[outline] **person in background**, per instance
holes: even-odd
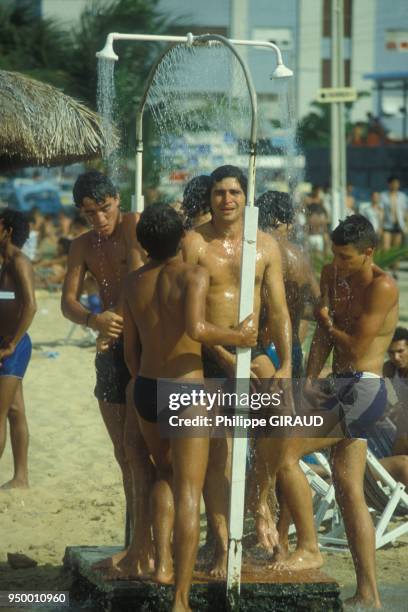
[[[0,458],[4,452],[6,441],[7,420],[9,421],[14,467],[14,477],[4,484],[1,488],[28,488],[28,453],[29,435],[24,405],[22,381],[30,360],[32,347],[30,338],[27,332],[37,311],[34,289],[33,267],[27,256],[22,253],[21,249],[29,235],[29,224],[23,213],[6,208],[0,215],[0,256],[2,260],[0,275]]]
[[[387,180],[388,190],[381,193],[380,206],[383,212],[383,246],[384,250],[388,250],[393,247],[400,247],[403,243],[406,230],[406,221],[408,206],[407,196],[400,190],[400,181],[396,176],[392,175]],[[393,265],[394,277],[396,277],[396,272],[398,268],[398,262]]]
[[[382,237],[383,211],[380,205],[380,193],[376,191],[372,191],[370,201],[364,202],[359,203],[359,214],[361,214],[367,218],[373,226],[375,231],[380,239]]]

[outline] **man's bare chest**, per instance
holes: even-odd
[[[127,255],[125,245],[123,241],[103,241],[105,242],[92,241],[88,246],[86,253],[85,260],[87,268],[99,282],[104,279],[114,279],[119,280],[123,278],[127,271]]]
[[[335,321],[338,326],[343,329],[350,328],[354,321],[358,319],[362,313],[365,294],[365,289],[351,286],[345,281],[337,281],[330,292],[330,305],[332,314]]]

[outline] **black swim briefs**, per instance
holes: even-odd
[[[169,399],[172,394],[191,394],[193,390],[197,391],[204,390],[204,386],[202,383],[192,382],[192,383],[172,381],[163,379],[156,379],[139,376],[136,379],[134,387],[134,403],[137,411],[142,418],[151,423],[156,423],[159,421],[167,422],[170,414],[180,414],[190,406],[180,406],[177,412],[171,412],[169,408]]]
[[[123,339],[119,338],[106,352],[100,352],[96,354],[95,364],[96,370],[96,384],[94,392],[97,399],[111,404],[126,404],[126,394],[125,396],[126,387],[131,377],[125,362],[124,355]]]

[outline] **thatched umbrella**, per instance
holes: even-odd
[[[107,142],[101,119],[98,115],[74,99],[66,95],[56,88],[18,73],[0,70],[0,171],[27,166],[49,166],[64,165],[101,156],[103,151],[117,143]]]

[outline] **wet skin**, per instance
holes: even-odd
[[[63,286],[61,306],[64,316],[76,323],[82,325],[86,324],[111,342],[121,336],[123,329],[123,317],[121,299],[124,280],[128,272],[134,270],[143,265],[144,254],[136,238],[136,227],[139,215],[133,213],[121,214],[119,196],[115,197],[108,196],[101,203],[85,196],[81,204],[81,212],[86,218],[92,229],[73,240],[68,257],[67,272]],[[138,458],[133,451],[128,452],[125,441],[132,418],[132,407],[119,404],[115,405],[100,400],[99,405],[103,419],[114,447],[115,456],[121,468],[128,510],[133,521],[134,504],[132,479],[135,472],[141,473],[136,464],[145,460],[142,456]],[[96,282],[104,308],[102,313],[89,315],[89,311],[80,303],[80,297],[85,287],[85,277],[87,272],[91,273]],[[113,565],[120,560],[121,555],[117,555],[112,559],[104,560],[96,565],[97,569]],[[146,524],[146,531],[150,528]],[[146,558],[144,564],[149,563]]]
[[[238,319],[243,221],[245,195],[237,179],[228,177],[214,184],[211,193],[212,221],[188,233],[183,243],[183,254],[186,261],[204,266],[209,273],[210,285],[207,297],[207,319],[215,324],[230,327],[236,324]],[[255,318],[259,319],[261,299],[265,300],[267,336],[269,343],[272,339],[277,347],[282,367],[276,374],[269,359],[261,357],[251,367],[258,367],[257,373],[263,378],[277,377],[291,378],[291,326],[285,296],[279,247],[273,237],[258,231],[255,279],[254,308]],[[228,532],[227,522],[230,470],[231,446],[229,439],[211,441],[209,463],[205,491],[205,498],[208,515],[216,536],[216,553],[212,574],[218,577],[225,577],[226,571]],[[219,346],[213,353],[214,357],[227,372],[233,376],[235,358]]]
[[[252,318],[236,328],[223,328],[206,322],[205,310],[206,298],[209,286],[209,274],[203,267],[185,263],[179,255],[162,262],[150,261],[144,267],[128,276],[125,289],[124,332],[126,361],[132,376],[142,376],[152,379],[167,379],[203,381],[201,354],[201,342],[212,344],[223,342],[239,346],[251,346],[256,343],[257,331]],[[160,435],[159,426],[144,419],[138,414],[140,428],[154,462],[156,470],[156,479],[151,495],[153,522],[153,534],[156,552],[153,579],[162,584],[171,583],[175,578],[175,590],[173,610],[187,610],[191,582],[199,538],[199,521],[200,499],[207,467],[209,443],[208,435],[204,431],[202,437],[185,436],[166,439]],[[174,572],[171,539],[173,527],[175,567]],[[206,410],[203,406],[199,412],[205,416]],[[188,418],[190,407],[182,414]],[[193,414],[197,414],[197,409],[193,409]]]
[[[398,318],[398,291],[394,281],[372,262],[373,249],[367,249],[361,254],[353,245],[339,246],[333,245],[334,262],[323,269],[321,280],[322,298],[318,324],[313,341],[308,363],[305,391],[313,402],[313,380],[317,378],[331,351],[334,350],[333,368],[335,372],[364,371],[381,374],[383,360]],[[364,498],[363,486],[366,457],[366,444],[363,440],[338,438],[316,439],[297,438],[289,441],[279,440],[265,455],[273,474],[279,471],[279,479],[286,502],[293,517],[297,531],[297,549],[277,567],[299,569],[313,567],[322,563],[313,523],[313,511],[310,488],[298,462],[303,455],[330,446],[334,447],[332,454],[333,472],[337,498],[341,508],[357,576],[357,589],[354,601],[378,608],[380,604],[375,575],[375,546],[373,525]]]
[[[18,343],[27,331],[34,317],[36,310],[36,304],[34,290],[34,276],[31,261],[12,242],[12,230],[7,230],[0,218],[0,257],[2,264],[0,275],[0,291],[14,292],[15,296],[12,300],[0,299],[0,334],[3,338],[0,347],[0,368],[3,359],[13,354]],[[0,380],[0,458],[5,450],[7,419],[9,420],[14,464],[14,477],[5,484],[5,488],[28,487],[28,470],[27,461],[28,439],[28,430],[22,394],[22,383],[20,379],[14,376],[2,376]]]

